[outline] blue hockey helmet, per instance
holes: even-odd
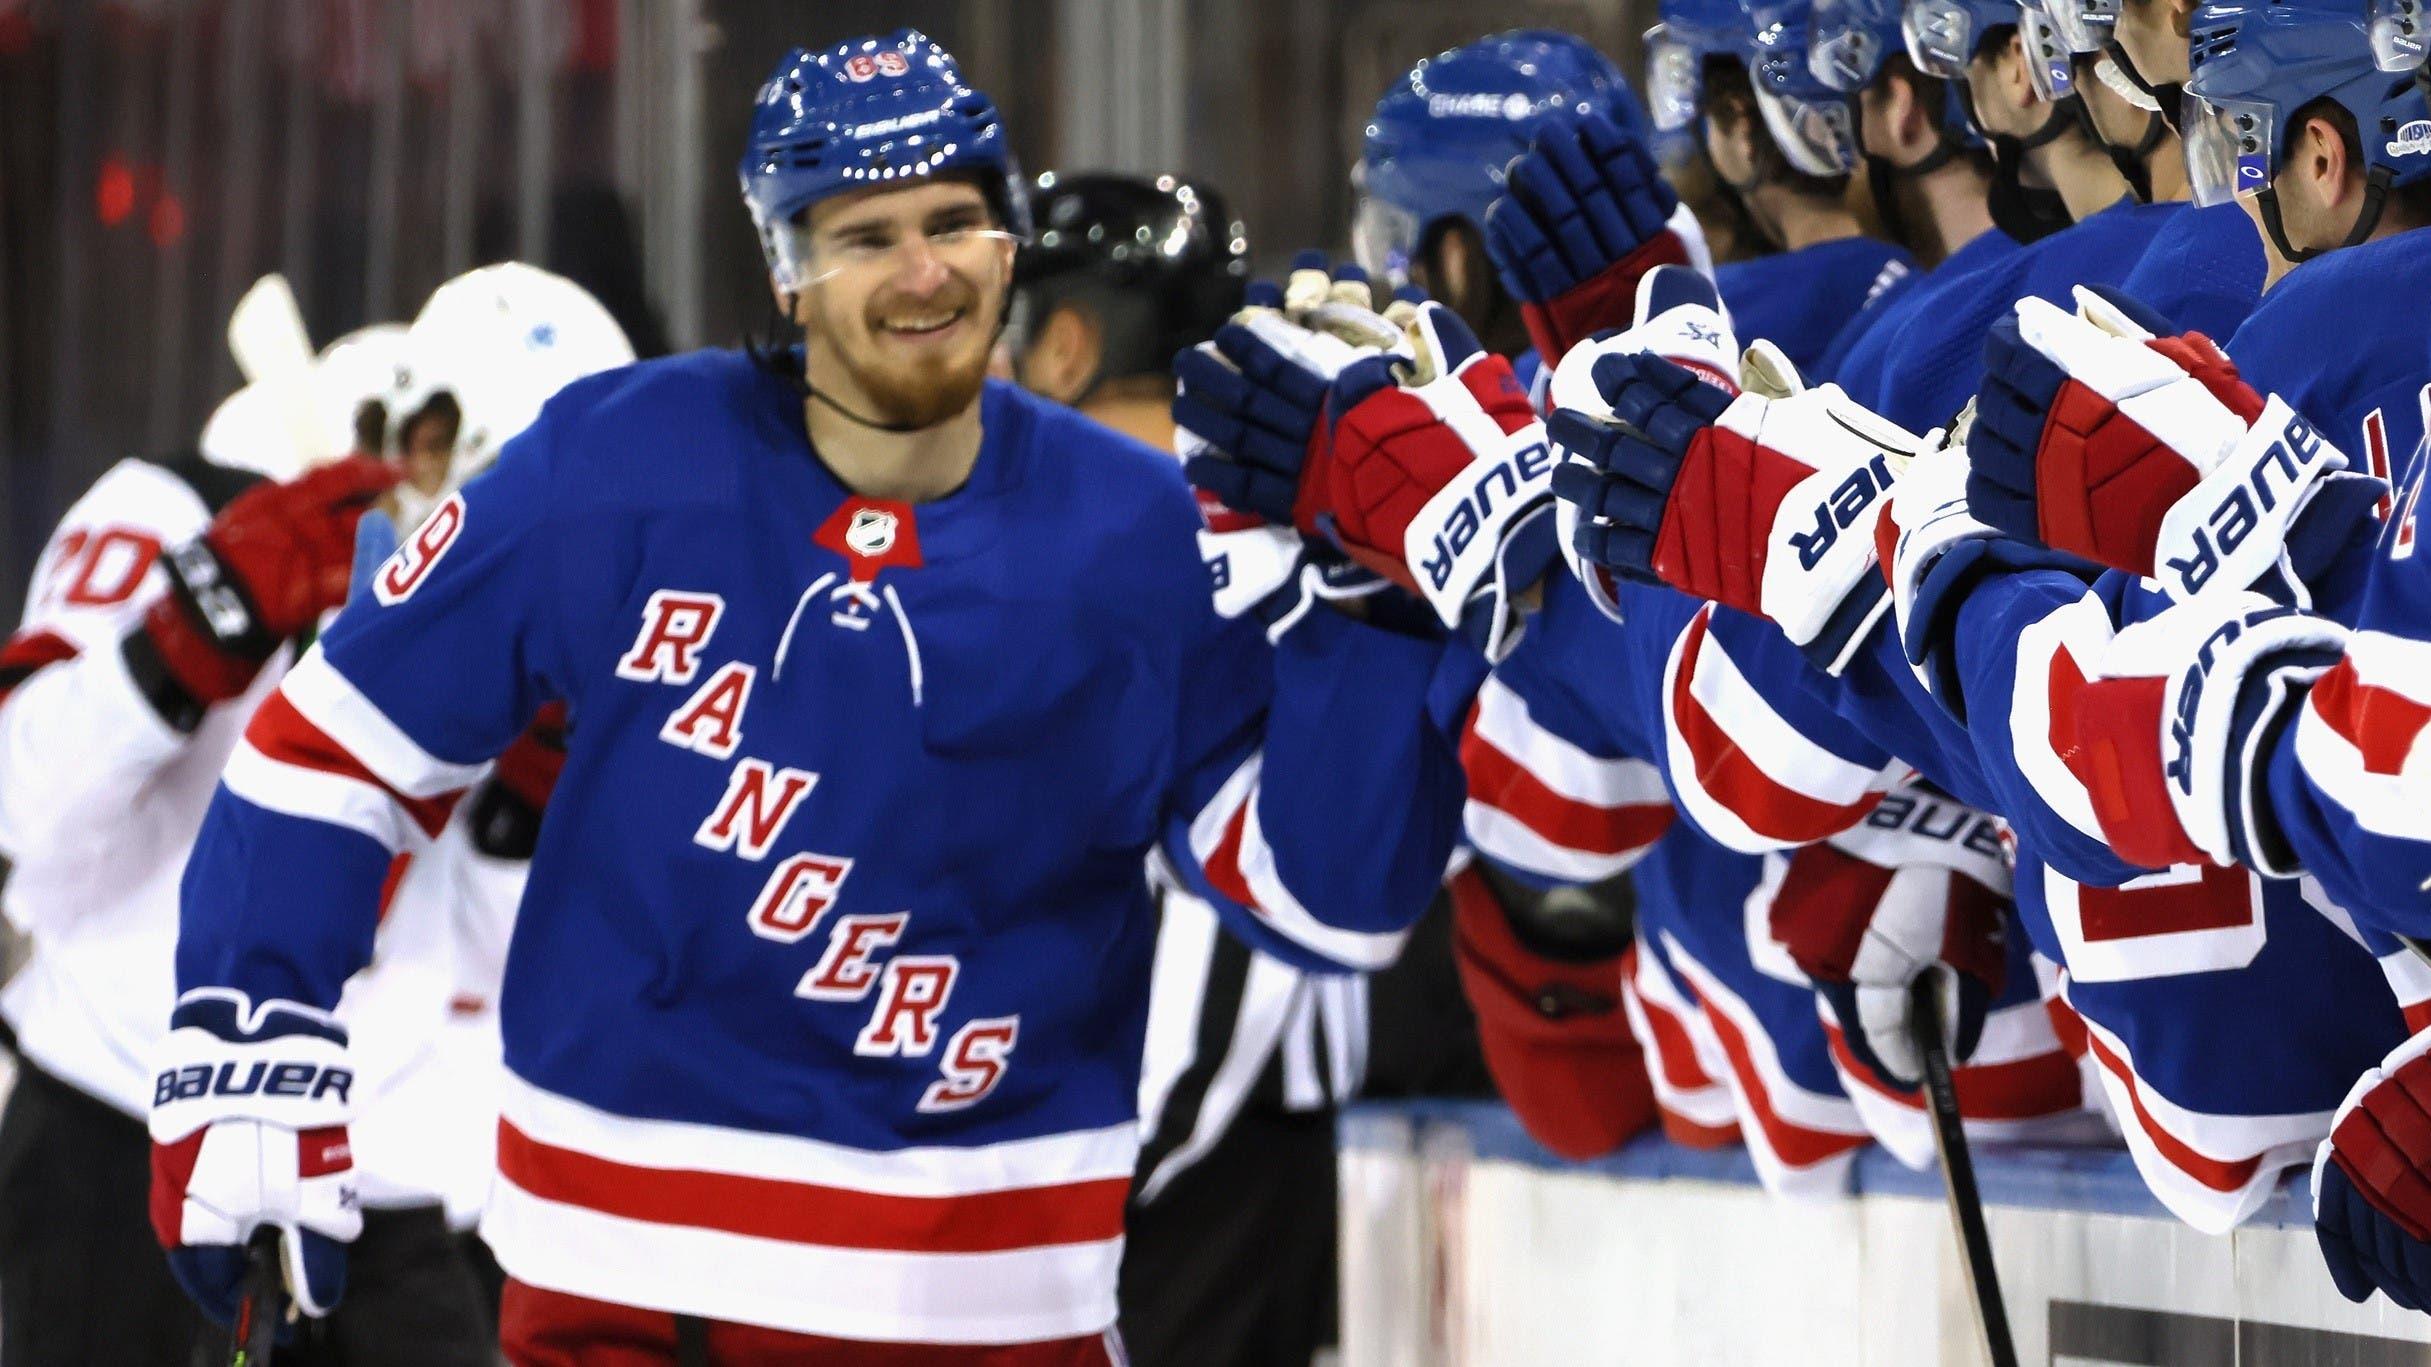
[[[756,94],[747,146],[738,166],[742,195],[759,233],[770,270],[782,289],[800,288],[807,279],[802,216],[812,204],[847,191],[953,172],[973,172],[1007,229],[1026,236],[1023,192],[999,114],[988,96],[965,83],[952,54],[917,30],[906,28],[887,36],[855,39],[821,51],[791,50]]]
[[[1812,49],[1815,32],[1816,0],[1757,0],[1749,9],[1752,33],[1748,74],[1757,105],[1775,144],[1795,170],[1813,176],[1839,176],[1854,170],[1859,156],[1853,104],[1849,92],[1816,77]]]
[[[1486,211],[1503,192],[1506,166],[1525,151],[1545,118],[1558,111],[1602,114],[1641,140],[1649,135],[1645,117],[1620,69],[1582,38],[1552,30],[1515,30],[1492,35],[1416,63],[1380,98],[1365,128],[1362,156],[1353,174],[1359,201],[1353,229],[1354,254],[1371,274],[1396,282],[1406,279],[1408,264],[1437,226],[1458,219],[1481,231]]]
[[[2019,27],[2024,11],[2018,0],[1907,0],[1902,16],[1902,38],[1909,57],[1921,72],[1944,80],[1964,81],[1970,61],[2001,31]]]
[[[2257,197],[2266,228],[2288,260],[2301,260],[2317,252],[2293,250],[2285,239],[2272,186],[2300,111],[2316,101],[2331,100],[2352,116],[2366,177],[2365,201],[2347,245],[2370,236],[2389,189],[2431,176],[2431,112],[2424,86],[2415,79],[2420,46],[2409,50],[2402,33],[2374,32],[2389,10],[2369,12],[2353,0],[2239,0],[2201,5],[2190,20],[2190,74],[2181,111],[2181,128],[2194,200],[2208,206],[2248,194]]]
[[[1709,57],[1724,56],[1747,62],[1753,50],[1754,26],[1746,0],[1663,0],[1658,11],[1660,22],[1646,33],[1648,102],[1656,130],[1667,135],[1692,133],[1702,113],[1704,66]]]

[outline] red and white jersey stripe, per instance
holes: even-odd
[[[1397,956],[1408,932],[1366,932],[1330,925],[1310,912],[1285,884],[1259,819],[1258,798],[1263,752],[1247,757],[1193,819],[1189,831],[1190,851],[1214,889],[1241,906],[1279,934],[1318,955],[1349,968],[1370,971],[1388,966]]]
[[[2170,1212],[2202,1233],[2224,1234],[2252,1215],[2273,1194],[2286,1171],[2307,1167],[2330,1126],[2331,1111],[2278,1115],[2220,1115],[2193,1110],[2169,1100],[2141,1072],[2122,1041],[2096,1021],[2077,1012],[2110,1107],[2145,1184]],[[2059,977],[2063,996],[2069,991],[2069,978]]]
[[[1469,788],[1463,823],[1470,842],[1490,859],[1547,881],[1580,885],[1603,881],[1629,869],[1668,828],[1675,813],[1657,766],[1628,756],[1598,756],[1536,722],[1524,698],[1498,678],[1489,678],[1481,689],[1462,742],[1461,756]]]
[[[336,824],[368,835],[395,853],[419,848],[444,828],[456,799],[486,771],[487,764],[456,764],[431,755],[398,728],[329,663],[316,647],[292,671],[256,712],[231,758],[223,780],[232,793],[265,809]]]
[[[1833,753],[1779,712],[1763,690],[1752,684],[1711,629],[1713,614],[1709,607],[1682,632],[1668,661],[1665,688],[1665,726],[1669,768],[1679,806],[1722,845],[1757,854],[1818,841],[1859,821],[1907,769],[1899,763],[1873,768]]]
[[[611,1115],[509,1077],[500,1123],[499,1174],[482,1230],[509,1274],[532,1285],[621,1304],[862,1340],[946,1344],[1009,1343],[1087,1335],[1113,1324],[1124,1204],[1138,1147],[1133,1124],[978,1146],[861,1150],[803,1138]]]

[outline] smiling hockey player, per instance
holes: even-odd
[[[740,176],[800,350],[697,354],[612,372],[566,389],[486,474],[437,507],[264,707],[215,801],[187,877],[178,1010],[155,1113],[156,1201],[202,1228],[171,1255],[234,1280],[228,1238],[280,1227],[300,1300],[328,1305],[335,1243],[353,1232],[342,1161],[348,1045],[326,1011],[367,950],[382,875],[547,702],[566,704],[572,732],[511,944],[501,1002],[508,1079],[486,1235],[509,1274],[501,1335],[518,1364],[584,1362],[612,1343],[638,1360],[1107,1363],[1154,924],[1141,862],[1161,842],[1255,939],[1306,962],[1383,963],[1440,881],[1457,823],[1457,758],[1419,706],[1441,648],[1316,610],[1274,644],[1215,615],[1195,543],[1196,506],[1172,460],[982,376],[1009,287],[1019,217],[1001,121],[940,47],[909,30],[788,57],[760,92]],[[210,1082],[260,1067],[284,1082],[249,1097]]]

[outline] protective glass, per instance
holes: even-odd
[[[2193,200],[2199,207],[2220,204],[2268,188],[2277,133],[2270,106],[2242,101],[2206,99],[2196,87],[2202,81],[2200,72],[2186,89],[2181,104],[2181,129]]]
[[[2031,85],[2045,103],[2055,102],[2074,93],[2073,56],[2044,12],[2031,5],[2021,7],[2020,36],[2028,63]]]
[[[1408,209],[1361,192],[1355,206],[1351,230],[1353,257],[1371,278],[1396,287],[1408,282],[1411,263],[1417,251],[1422,224]]]
[[[1812,13],[1807,59],[1810,75],[1823,86],[1852,95],[1874,79],[1887,55],[1881,33],[1861,18],[1861,6],[1854,0],[1817,0]]]
[[[984,273],[992,259],[1009,264],[1020,241],[1018,235],[1003,229],[972,227],[901,236],[885,242],[855,241],[796,244],[792,253],[801,264],[801,290],[837,280],[881,280],[899,271],[922,253],[932,256],[955,274],[974,279]],[[788,224],[785,233],[807,239],[807,228]]]
[[[1902,14],[1902,37],[1911,60],[1924,74],[1944,80],[1963,80],[1979,39],[1971,10],[1952,0],[1909,0]]]
[[[2384,72],[2399,74],[2415,70],[2426,62],[2425,0],[2370,0],[2367,17],[2367,31],[2376,66]]]
[[[1758,87],[1754,94],[1764,122],[1787,161],[1799,172],[1814,176],[1846,175],[1856,167],[1858,155],[1851,105],[1843,100],[1801,100]]]
[[[1646,32],[1647,64],[1646,95],[1653,124],[1660,133],[1692,132],[1698,119],[1701,96],[1701,71],[1697,54],[1690,45],[1671,35],[1666,26],[1658,25]]]
[[[2084,54],[2100,52],[2109,44],[2118,16],[2118,0],[2044,0],[2043,11],[2061,42],[2070,52]]]

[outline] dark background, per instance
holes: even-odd
[[[732,179],[752,91],[785,50],[914,24],[946,44],[1003,108],[1025,169],[1172,171],[1207,178],[1230,196],[1265,269],[1306,245],[1340,246],[1347,233],[1348,176],[1366,111],[1395,75],[1418,57],[1501,28],[1540,23],[1589,36],[1635,73],[1649,0],[430,0],[0,0],[0,616],[13,623],[40,542],[69,501],[120,456],[186,446],[239,378],[223,340],[228,309],[255,277],[279,269],[294,285],[317,345],[369,322],[408,318],[436,283],[488,260],[531,259],[582,281],[616,313],[641,351],[734,343],[765,317],[765,278]]]

